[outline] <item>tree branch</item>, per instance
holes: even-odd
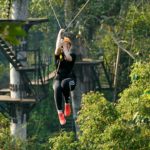
[[[118,40],[112,35],[112,38],[119,48],[125,52],[133,59],[135,59],[135,58],[132,53],[127,50],[121,46]]]

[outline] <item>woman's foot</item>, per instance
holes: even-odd
[[[58,112],[58,117],[61,125],[62,125],[66,124],[66,120],[63,112]]]
[[[64,112],[65,116],[67,117],[71,115],[71,108],[70,103],[65,103],[65,107]]]

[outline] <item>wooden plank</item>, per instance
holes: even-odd
[[[24,66],[26,67],[22,66],[17,69],[15,70],[20,71],[32,72],[39,69],[39,67],[34,67],[36,66],[30,67]]]
[[[102,60],[100,60],[94,61],[90,59],[85,59],[87,60],[83,59],[85,60],[80,62],[75,62],[75,65],[98,65],[104,61]],[[44,77],[44,78],[41,79],[44,81],[44,84],[48,84],[49,80],[50,80],[55,77],[56,71],[55,69],[53,72],[49,73],[49,75]],[[31,80],[32,85],[42,85],[42,84],[41,80],[36,80],[38,81],[33,80],[32,82]]]
[[[8,88],[6,89],[0,89],[0,95],[10,95],[10,89]]]
[[[98,65],[103,62],[103,60],[93,61],[86,61],[88,60],[84,61],[86,60],[79,62],[75,62],[75,65]]]
[[[56,70],[54,70],[54,71],[49,74],[49,75],[45,77],[45,81],[49,81],[51,79],[55,77]]]
[[[22,23],[27,22],[34,24],[33,23],[35,24],[40,23],[46,22],[50,21],[46,18],[29,18],[26,20],[17,20],[19,19],[15,20],[16,19],[10,19],[0,18],[0,22],[3,23],[20,23],[24,22]]]
[[[49,80],[50,80],[55,77],[56,70],[52,71],[54,72],[49,73],[49,75],[44,77],[44,78],[41,79],[44,81],[44,84],[48,84]],[[42,84],[41,80],[33,81],[35,80],[31,81],[32,85],[42,85]]]
[[[22,99],[16,98],[11,98],[10,96],[6,96],[0,95],[0,102],[13,102],[26,103],[34,103],[37,101],[35,99],[29,98],[20,98]]]
[[[0,93],[9,93],[10,91],[10,89],[8,88],[6,89],[0,89]]]
[[[37,85],[42,85],[43,83],[42,82],[37,80],[38,81],[31,81],[31,84],[36,86]],[[44,81],[44,85],[47,85],[48,83],[48,81]]]
[[[28,18],[27,20],[31,26],[32,25],[48,22],[49,20],[46,18]]]

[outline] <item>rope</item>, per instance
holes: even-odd
[[[51,0],[50,1],[50,5],[54,14],[55,17],[58,24],[61,30],[61,27],[62,29],[60,22],[58,18],[52,5]]]
[[[66,31],[74,21],[79,15],[83,10],[89,2],[91,0],[87,0],[86,2],[76,15],[70,22],[67,26],[65,30]]]

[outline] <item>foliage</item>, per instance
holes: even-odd
[[[149,12],[150,4],[149,2],[145,4],[144,2],[140,1],[129,2],[125,1],[121,6],[120,12],[118,14],[114,19],[115,19],[115,24],[108,24],[106,20],[104,18],[104,20],[101,24],[100,28],[98,28],[97,33],[97,38],[95,38],[98,45],[99,44],[100,45],[103,50],[104,48],[104,53],[109,64],[109,65],[112,69],[112,74],[115,72],[114,69],[118,47],[118,46],[115,42],[112,36],[115,37],[118,42],[122,47],[130,52],[134,55],[136,60],[149,60],[149,29],[150,29],[149,22],[150,24],[149,19],[150,15]],[[120,55],[120,59],[118,69],[118,83],[119,83],[117,88],[119,92],[123,90],[124,88],[128,87],[128,83],[130,82],[129,76],[130,72],[130,67],[132,64],[134,60],[131,59],[129,55],[128,55],[120,49],[121,50]]]
[[[9,129],[10,121],[9,119],[5,117],[0,113],[0,149],[6,150],[10,150],[14,149],[15,150],[23,150],[24,148],[27,144],[28,143],[22,142],[22,141],[18,139],[14,139],[14,138],[10,136],[10,131]]]
[[[131,140],[127,139],[125,140],[124,138],[124,143],[128,149],[135,149],[142,148],[149,149],[149,145],[150,146],[147,141],[150,137],[149,122],[150,124],[150,114],[149,110],[150,106],[150,98],[148,94],[144,94],[144,92],[145,90],[150,88],[149,85],[149,72],[147,66],[149,66],[149,63],[144,63],[142,64],[138,63],[134,65],[134,68],[131,74],[132,75],[138,72],[136,71],[138,70],[142,79],[142,83],[140,79],[135,81],[134,80],[130,87],[131,88],[126,89],[121,96],[119,103],[117,106],[118,113],[119,111],[121,115],[120,120],[120,126],[123,125],[125,130],[127,131],[128,129],[129,133],[126,131],[124,135],[128,136]]]
[[[13,150],[11,149],[18,150],[24,150],[26,148],[27,144],[27,143],[18,139],[14,139],[14,138],[9,136],[9,135],[5,136],[4,136],[2,140],[1,142],[0,140],[0,145],[1,143],[0,147],[1,149],[8,150]]]
[[[4,68],[2,64],[0,64],[0,77],[2,75]]]
[[[114,104],[107,101],[106,100],[103,96],[102,94],[98,93],[91,92],[84,96],[83,95],[82,104],[82,108],[80,112],[79,111],[79,116],[77,121],[79,125],[81,133],[80,135],[79,133],[79,142],[81,146],[81,149],[85,149],[87,146],[87,150],[96,149],[101,149],[101,145],[102,141],[101,142],[102,134],[107,126],[111,125],[117,118],[118,114],[116,110],[114,108],[116,107],[113,105]]]
[[[138,72],[139,78],[133,81],[129,88],[125,89],[121,95],[119,100],[117,104],[109,102],[104,98],[102,94],[98,93],[91,92],[83,95],[82,102],[82,106],[77,120],[80,130],[78,134],[78,140],[73,142],[71,136],[65,136],[67,133],[60,136],[55,137],[51,140],[54,146],[59,146],[59,149],[66,147],[69,149],[69,146],[75,144],[75,149],[85,150],[90,150],[94,149],[98,150],[101,149],[106,150],[110,149],[114,150],[118,149],[121,150],[128,149],[126,150],[134,149],[132,150],[141,149],[148,150],[150,147],[149,143],[150,135],[150,127],[149,129],[150,121],[150,88],[149,84],[150,82],[149,78],[150,74],[149,67],[150,63],[142,63],[138,62],[133,65],[131,76]],[[69,140],[68,137],[69,137],[71,142],[68,146],[67,141]],[[63,145],[61,142],[63,139]]]
[[[139,80],[134,81],[130,86],[128,89],[124,90],[124,91],[121,95],[119,102],[116,106],[117,111],[120,113],[120,116],[116,122],[110,126],[109,127],[104,133],[104,138],[105,144],[103,145],[109,147],[107,148],[120,149],[125,149],[123,148],[130,149],[139,149],[141,148],[147,150],[150,148],[150,146],[148,143],[150,132],[149,128],[150,118],[150,114],[149,110],[150,106],[150,98],[148,94],[144,94],[144,90],[149,88],[149,81],[150,83],[148,76],[149,74],[147,66],[149,66],[149,63],[145,63],[141,64],[138,63],[134,65],[134,69],[132,71],[131,76],[136,73],[137,73],[137,69],[142,75],[142,82]],[[105,139],[105,134],[109,136]],[[148,84],[143,84],[143,83],[147,83]]]
[[[7,65],[1,64],[0,65],[0,88],[6,88],[9,84],[9,79],[8,81],[9,76],[8,71],[9,67],[8,69],[8,63]],[[3,61],[5,62],[5,60],[4,60],[1,58],[0,64],[2,60]]]
[[[44,53],[48,55],[53,56],[54,51],[55,47],[55,43],[57,34],[58,34],[59,28],[57,21],[54,15],[53,11],[51,7],[51,3],[55,11],[57,16],[60,21],[61,26],[64,27],[64,23],[63,6],[63,2],[62,0],[50,1],[36,0],[32,0],[31,2],[30,0],[29,11],[29,17],[34,18],[47,18],[49,22],[40,24],[37,26],[33,26],[30,30],[29,34],[30,40],[31,42],[29,46],[35,48],[40,48]]]
[[[47,146],[47,142],[50,134],[51,134],[57,131],[59,127],[57,116],[56,112],[55,107],[53,96],[53,92],[51,88],[50,89],[49,94],[46,99],[43,99],[43,101],[36,105],[36,106],[32,112],[31,113],[28,126],[28,131],[29,143],[29,147],[33,148],[31,149],[35,149],[38,147],[40,150],[43,147]],[[52,85],[50,84],[49,86],[51,87]],[[42,143],[44,144],[41,144]]]
[[[7,41],[13,45],[17,45],[20,43],[20,39],[19,41],[18,37],[23,37],[27,34],[26,33],[23,29],[23,23],[12,23],[8,22],[6,23],[1,23],[0,26],[0,35]]]
[[[149,33],[150,29],[149,25],[150,23],[149,19],[150,15],[149,13],[150,3],[146,4],[148,5],[143,4],[139,7],[135,4],[133,3],[129,8],[126,16],[123,22],[124,22],[124,28],[125,30],[124,37],[128,44],[127,45],[131,50],[132,51],[136,54],[142,54],[142,58],[144,59],[147,58],[149,52],[148,48],[149,50],[148,42],[149,44]],[[143,9],[144,8],[146,9]]]
[[[0,140],[1,142],[3,138],[7,136],[8,136],[9,132],[8,125],[9,127],[9,120],[6,118],[0,113],[0,122],[1,120],[0,129]],[[0,143],[0,145],[1,145],[1,144]]]
[[[1,12],[0,14],[0,18],[3,18],[1,19],[6,21],[1,22],[0,25],[0,36],[2,37],[11,44],[13,45],[17,45],[20,44],[20,40],[17,38],[21,38],[25,36],[26,36],[26,32],[24,31],[23,26],[25,23],[26,22],[18,23],[7,21],[5,20],[8,18],[8,14],[11,8],[9,8],[9,1],[7,0],[0,0],[0,8]]]
[[[0,18],[7,18],[8,12],[8,0],[0,0],[0,11],[1,9],[0,14]]]
[[[120,98],[117,104],[110,103],[105,99],[101,93],[97,93],[91,92],[83,96],[81,110],[78,116],[77,122],[80,128],[80,132],[78,135],[78,141],[72,133],[61,132],[60,134],[52,135],[52,133],[58,131],[58,122],[52,96],[53,94],[51,90],[48,98],[35,107],[31,114],[28,126],[29,131],[28,132],[29,140],[25,145],[30,149],[46,149],[85,150],[102,149],[106,150],[110,149],[114,150],[135,149],[142,149],[146,150],[150,149],[148,141],[150,137],[150,131],[149,127],[150,121],[150,98],[149,94],[150,90],[150,66],[149,60],[150,24],[150,3],[146,0],[137,0],[133,1],[129,0],[110,0],[106,1],[100,0],[91,0],[80,15],[73,23],[73,29],[70,29],[76,34],[80,34],[80,38],[84,41],[87,51],[88,56],[99,60],[99,52],[103,51],[113,72],[118,46],[113,40],[112,35],[116,38],[121,46],[131,52],[132,52],[136,59],[132,68],[129,67],[133,62],[128,55],[121,51],[119,71],[119,87],[121,91],[128,86],[120,95]],[[29,34],[30,42],[29,47],[34,48],[39,46],[46,54],[53,53],[54,51],[55,41],[59,28],[50,5],[50,1],[36,0],[30,0],[29,17],[46,17],[50,20],[48,23],[32,28]],[[2,23],[0,26],[0,30],[1,36],[11,43],[18,44],[17,37],[25,35],[22,29],[22,24]],[[1,149],[18,148],[23,144],[19,141],[14,143],[9,135],[8,125],[9,121],[4,121],[4,118],[0,117],[1,124],[2,128],[0,128],[0,142],[3,147]],[[52,4],[61,23],[62,27],[65,27],[64,0],[52,0]],[[76,14],[82,7],[85,4],[86,0],[76,0],[74,4],[73,14]],[[0,0],[0,7],[2,12],[0,15],[3,19],[7,17],[6,9],[7,5],[7,1]],[[129,79],[128,73],[132,70],[130,77],[132,82],[128,87]],[[3,70],[3,66],[0,66],[1,73]]]
[[[50,144],[49,148],[52,150],[76,150],[78,149],[78,145],[76,141],[75,142],[75,137],[74,133],[70,132],[62,132],[64,131],[60,132],[57,136],[56,134],[55,137],[49,139],[49,146]]]

